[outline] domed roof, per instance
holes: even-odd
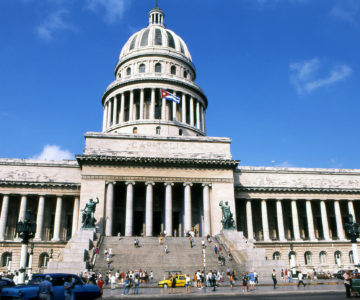
[[[119,58],[121,60],[128,56],[138,55],[144,52],[164,52],[168,54],[178,56],[191,62],[192,62],[191,54],[182,38],[181,38],[171,30],[165,28],[163,24],[164,14],[160,8],[156,7],[149,12],[149,23],[148,27],[142,29],[132,35],[122,48]]]

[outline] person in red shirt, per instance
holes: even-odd
[[[98,280],[97,281],[97,286],[99,287],[101,294],[103,293],[104,279],[103,281],[102,275],[100,275]]]

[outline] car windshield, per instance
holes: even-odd
[[[82,284],[82,281],[77,277],[73,275],[65,275],[63,276],[58,276],[51,278],[51,281],[54,286],[63,286],[65,282],[66,281],[67,281],[70,276],[71,279],[71,283],[72,281],[75,285],[80,284]],[[29,280],[29,284],[33,284],[37,285],[44,280],[45,280],[45,276],[34,276],[30,282]]]
[[[10,280],[6,280],[2,279],[1,281],[1,285],[4,286],[13,286],[16,284],[14,282]]]

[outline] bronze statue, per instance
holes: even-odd
[[[96,206],[99,202],[99,200],[100,199],[96,198],[96,201],[93,201],[92,197],[86,204],[84,209],[81,210],[82,214],[82,224],[81,228],[90,229],[94,229],[95,227],[96,220],[94,216],[95,210],[96,210]]]
[[[225,205],[222,200],[221,202],[220,200],[219,206],[221,207],[222,211],[222,218],[221,222],[223,226],[223,230],[234,230],[235,228],[235,223],[233,218],[233,214],[231,212],[229,204],[228,206],[228,201],[225,201]]]

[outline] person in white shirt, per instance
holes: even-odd
[[[305,288],[306,285],[303,281],[303,273],[302,275],[301,271],[299,271],[298,276],[298,283],[297,287],[301,286],[299,285],[302,284]]]
[[[116,277],[113,273],[110,278],[111,288],[111,289],[115,289],[116,285]]]

